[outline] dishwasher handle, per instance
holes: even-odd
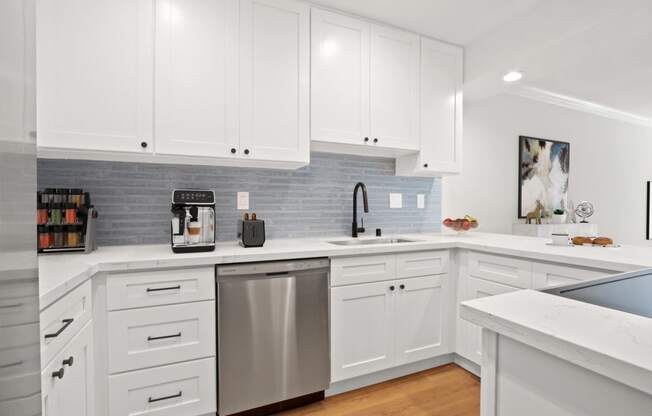
[[[221,265],[217,267],[217,277],[230,276],[237,276],[266,275],[270,276],[288,274],[294,272],[328,268],[330,263],[328,258],[319,258],[315,259],[288,260],[257,263],[247,263],[227,265]]]

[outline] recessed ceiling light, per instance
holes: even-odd
[[[519,80],[523,77],[523,74],[519,71],[510,71],[503,76],[503,80],[506,82],[515,82]]]

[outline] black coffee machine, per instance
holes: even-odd
[[[171,217],[171,246],[174,253],[205,252],[215,250],[215,196],[213,191],[184,189],[185,190],[174,190],[172,194]]]

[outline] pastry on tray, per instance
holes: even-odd
[[[605,237],[598,237],[594,239],[593,240],[593,245],[600,245],[602,246],[611,245],[613,244],[613,240],[611,238]]]
[[[577,236],[572,238],[572,243],[575,245],[592,244],[593,242],[593,240],[591,238],[582,236]]]

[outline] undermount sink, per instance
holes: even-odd
[[[336,241],[329,241],[328,243],[336,245],[346,246],[361,245],[366,245],[389,244],[393,244],[408,243],[417,242],[420,240],[416,240],[401,238],[378,238],[374,239],[356,239]]]

